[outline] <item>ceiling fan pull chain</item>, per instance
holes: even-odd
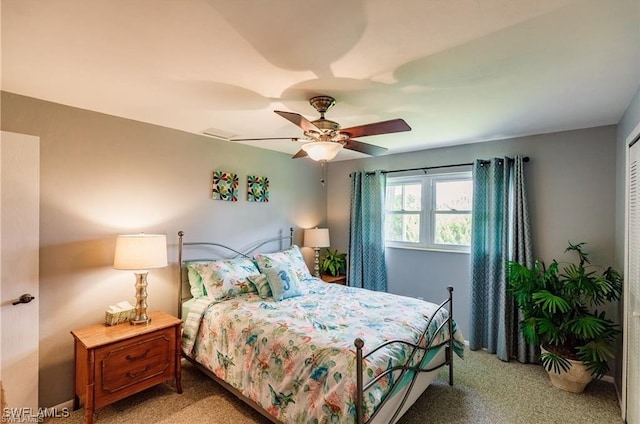
[[[321,163],[320,161],[321,167],[321,177],[320,181],[323,187],[324,185],[325,187],[326,177],[326,161],[322,161]]]

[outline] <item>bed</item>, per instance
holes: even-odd
[[[238,250],[213,242],[184,242],[184,232],[179,232],[180,293],[179,314],[183,321],[182,355],[220,384],[274,423],[394,423],[404,414],[444,367],[448,366],[449,384],[453,385],[453,355],[463,356],[464,340],[452,316],[452,288],[448,287],[448,296],[441,304],[435,304],[417,299],[328,283],[311,276],[298,247],[293,244],[293,228],[287,234],[267,239],[245,249]]]

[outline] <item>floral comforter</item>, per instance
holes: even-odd
[[[183,334],[183,351],[264,408],[270,414],[283,422],[308,423],[339,422],[355,422],[355,339],[359,337],[365,341],[364,354],[386,340],[399,339],[417,342],[437,305],[408,297],[330,284],[315,279],[303,281],[305,294],[277,302],[270,298],[264,299],[253,293],[216,302],[204,298],[196,299],[186,319]],[[410,347],[394,345],[380,350],[365,361],[364,368],[365,376],[373,377],[388,368],[405,362],[410,353]],[[365,395],[365,419],[370,415],[390,385],[389,379],[383,378]],[[464,340],[454,323],[454,350],[462,358]],[[448,314],[446,310],[441,310],[431,326],[434,332]],[[434,346],[449,338],[446,327],[435,339]],[[418,356],[414,363],[423,360]]]

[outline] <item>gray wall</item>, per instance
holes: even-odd
[[[216,140],[205,137],[2,92],[2,130],[39,136],[41,141],[40,292],[40,405],[49,407],[70,400],[73,394],[73,345],[70,330],[103,321],[106,307],[124,299],[135,303],[134,273],[112,269],[116,234],[144,232],[167,234],[170,267],[150,271],[148,309],[177,313],[178,275],[176,248],[178,230],[185,230],[187,240],[215,240],[241,249],[254,241],[274,236],[290,227],[306,228],[325,224],[325,189],[319,182],[319,166],[308,160],[291,160],[289,155]],[[238,202],[213,201],[210,197],[212,170],[224,170],[238,173],[240,177],[240,198]],[[250,174],[269,177],[271,198],[269,203],[250,203],[246,201],[246,177]],[[302,242],[300,230],[296,242]]]
[[[616,169],[616,127],[603,127],[480,143],[365,159],[330,163],[328,172],[327,215],[333,247],[346,251],[348,240],[349,173],[357,170],[396,169],[472,162],[476,158],[521,154],[531,157],[531,161],[525,165],[525,172],[532,225],[535,256],[546,261],[553,259],[568,260],[563,254],[568,241],[576,242],[585,241],[594,263],[608,266],[614,264],[614,221]],[[456,317],[463,332],[470,327],[469,302],[469,254],[386,248],[389,291],[434,300],[445,299],[447,284],[454,287],[454,304]]]

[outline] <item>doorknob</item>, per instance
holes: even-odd
[[[13,302],[12,305],[16,305],[24,303],[28,303],[35,299],[35,297],[29,294],[22,294],[18,300]]]
[[[632,312],[632,316],[635,317],[640,317],[640,312]]]

